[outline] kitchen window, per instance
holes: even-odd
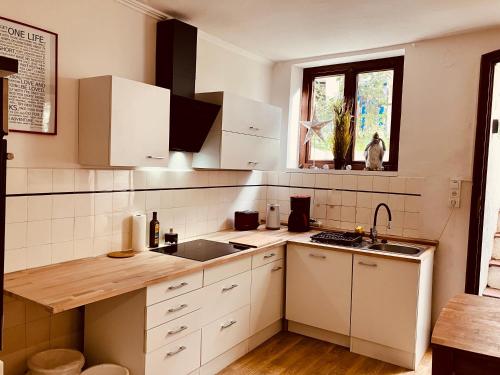
[[[301,111],[301,120],[305,121],[310,120],[314,117],[319,121],[324,121],[332,118],[332,102],[343,98],[353,103],[353,110],[352,129],[353,139],[346,162],[351,165],[353,169],[364,169],[365,165],[364,152],[366,147],[372,139],[374,133],[378,133],[385,144],[384,165],[385,170],[397,170],[398,164],[398,155],[404,56],[309,68],[304,69]],[[313,136],[310,142],[304,145],[307,128],[301,127],[300,131],[300,141],[299,159],[301,167],[308,168],[314,165],[321,168],[326,164],[333,169],[332,139],[333,127],[330,123],[322,129],[322,137]]]

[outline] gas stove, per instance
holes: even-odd
[[[155,248],[150,250],[151,251],[183,258],[202,262],[228,255],[251,248],[248,246],[237,245],[213,241],[200,239],[172,245]]]

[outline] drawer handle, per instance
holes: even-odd
[[[284,267],[278,266],[277,266],[273,268],[272,267],[271,272],[275,272],[280,270]]]
[[[186,346],[180,346],[177,350],[170,352],[166,353],[165,358],[171,357],[185,350],[186,348],[187,350]]]
[[[237,321],[236,320],[232,320],[229,322],[221,325],[221,330],[228,328],[237,323]]]
[[[318,254],[310,253],[309,256],[311,257],[323,259],[326,259],[326,257],[327,256]]]
[[[232,284],[232,285],[228,287],[224,287],[222,290],[222,293],[229,291],[239,286],[237,285],[239,284]]]
[[[259,131],[260,129],[260,128],[252,126],[249,126],[249,129],[256,131]]]
[[[188,285],[188,283],[186,282],[181,282],[180,284],[174,285],[168,287],[168,290],[175,290],[183,287]]]
[[[168,334],[166,335],[173,335],[181,332],[189,328],[188,327],[188,326],[183,325],[178,328],[174,330],[168,331]]]
[[[252,165],[256,165],[260,162],[254,161],[248,161],[248,164]]]
[[[168,309],[167,311],[170,313],[176,312],[181,310],[189,306],[186,304],[182,304],[177,307]]]
[[[377,267],[377,264],[376,263],[372,263],[361,261],[359,261],[358,264],[360,265],[372,267]]]
[[[147,155],[146,158],[149,159],[162,160],[166,158],[163,156],[157,156],[151,155]]]
[[[268,259],[273,257],[277,255],[274,253],[269,253],[271,254],[264,255],[264,259]]]

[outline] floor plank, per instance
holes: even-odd
[[[425,355],[417,371],[411,371],[386,363],[349,352],[347,348],[288,332],[281,332],[219,373],[221,375],[237,374],[242,375],[302,375],[306,374],[323,375],[383,375],[396,374],[407,375],[411,374],[418,375],[430,375],[432,356],[430,350]]]

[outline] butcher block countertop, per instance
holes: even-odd
[[[232,261],[238,258],[252,255],[273,247],[291,243],[312,245],[326,249],[332,249],[382,257],[395,258],[418,263],[431,251],[426,251],[417,258],[409,256],[371,251],[346,247],[312,244],[309,240],[310,235],[318,231],[297,234],[288,232],[285,228],[273,231],[260,228],[254,231],[240,232],[229,230],[201,236],[193,239],[201,238],[225,242],[253,233],[258,233],[275,238],[273,243],[262,247],[249,249],[204,262],[195,261],[148,251],[137,253],[134,257],[117,259],[102,256],[77,260],[5,274],[4,293],[10,296],[40,304],[52,313],[57,313],[126,293],[187,274]],[[433,241],[416,240],[411,242],[430,250],[434,250],[437,243]]]
[[[442,310],[435,326],[432,336],[432,344],[497,358],[500,358],[500,300],[494,298],[465,294],[459,294],[451,299]]]

